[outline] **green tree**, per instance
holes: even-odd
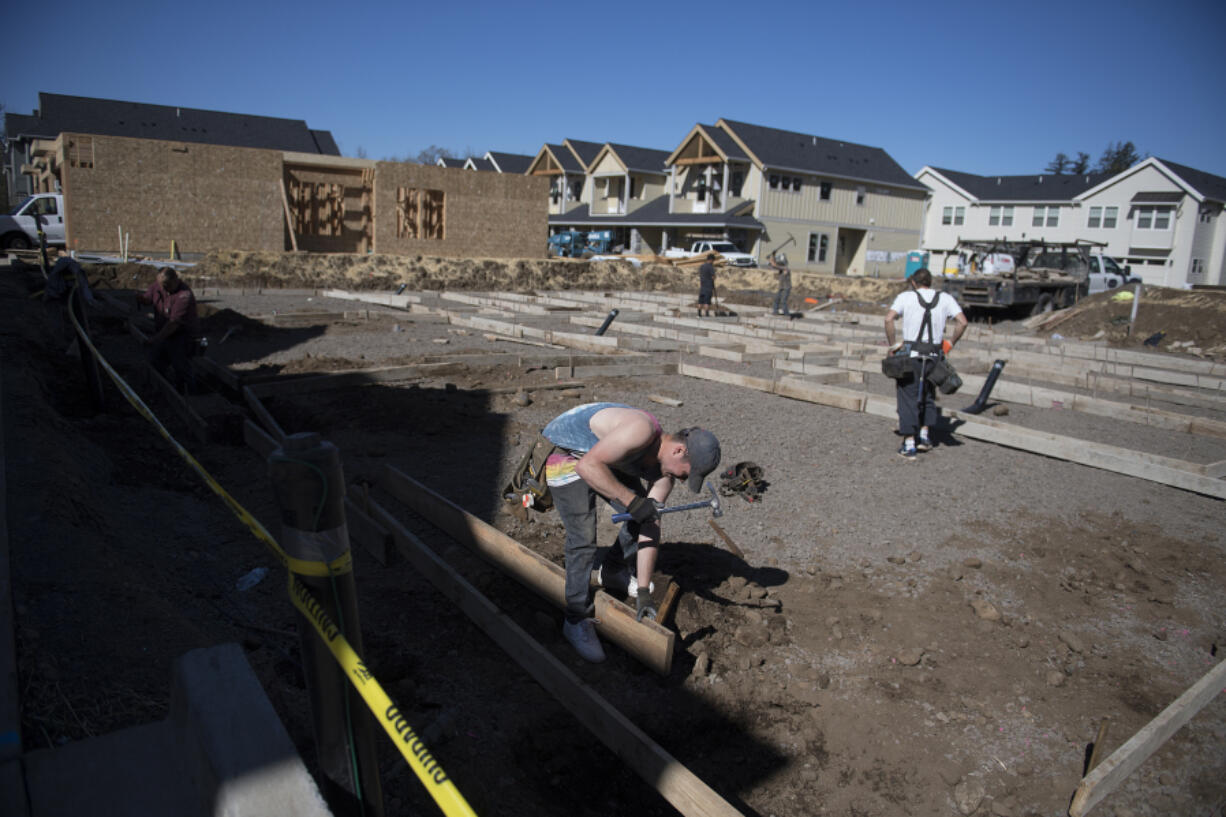
[[[1089,154],[1083,151],[1078,151],[1076,159],[1071,162],[1070,169],[1070,173],[1074,175],[1084,174],[1088,172],[1090,159]]]
[[[1071,164],[1070,158],[1064,152],[1059,152],[1048,165],[1045,169],[1044,172],[1060,175],[1064,174],[1069,168]]]
[[[1141,158],[1135,146],[1131,141],[1113,143],[1108,145],[1095,168],[1096,172],[1105,173],[1113,175],[1122,172],[1138,162]]]

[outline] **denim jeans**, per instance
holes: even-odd
[[[773,313],[785,313],[789,312],[788,301],[790,297],[790,286],[785,288],[780,288],[776,293],[773,305]]]
[[[921,426],[934,426],[938,418],[938,411],[935,399],[934,387],[926,379],[921,382],[918,377],[919,366],[916,360],[916,372],[910,376],[896,381],[897,412],[899,419],[899,432],[905,436],[915,436]],[[923,396],[922,417],[920,403],[920,388],[924,389]]]
[[[555,505],[567,532],[564,545],[565,573],[566,620],[575,623],[594,614],[594,606],[590,590],[590,575],[596,560],[597,499],[601,497],[580,479],[566,485],[549,488]],[[615,545],[605,554],[604,563],[613,567],[633,564],[638,550],[639,524],[631,520],[622,525]],[[618,474],[620,480],[638,493],[642,492],[641,485],[636,485],[637,480]],[[608,501],[616,512],[625,512],[626,508],[619,501]]]

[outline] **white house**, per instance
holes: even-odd
[[[936,272],[944,266],[944,257],[961,241],[987,242],[1041,240],[1051,242],[1093,241],[1104,245],[1102,252],[1131,267],[1131,273],[1154,285],[1181,287],[1196,284],[1223,285],[1226,262],[1226,229],[1220,222],[1226,196],[1226,179],[1162,159],[1149,158],[1118,174],[982,176],[926,166],[915,177],[932,191],[924,213],[922,248],[938,255],[929,261]]]

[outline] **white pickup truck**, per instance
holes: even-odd
[[[0,249],[28,249],[38,247],[39,243],[37,219],[41,221],[48,246],[65,246],[64,206],[62,194],[48,193],[31,195],[8,215],[0,215]]]
[[[678,248],[667,249],[664,253],[664,257],[671,258],[690,258],[713,253],[720,255],[731,265],[741,267],[757,267],[755,256],[740,251],[732,242],[724,240],[705,240],[693,242],[689,250]]]

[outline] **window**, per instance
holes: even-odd
[[[994,206],[990,208],[989,221],[989,226],[1012,226],[1013,222],[1014,208],[1011,206]]]
[[[636,196],[636,185],[637,179],[631,176],[629,186],[629,198],[633,200]]]
[[[397,238],[444,239],[445,192],[439,190],[406,188],[397,188]],[[334,186],[343,190],[339,185]],[[318,232],[314,234],[328,234]]]
[[[736,170],[732,172],[730,179],[730,194],[735,197],[741,196],[744,178],[743,170]]]
[[[792,192],[801,192],[801,177],[792,177]]]
[[[561,197],[561,186],[558,179],[556,177],[551,181],[551,185],[549,194],[552,204],[557,205]]]
[[[957,225],[964,225],[965,207],[955,207],[954,224]]]
[[[1189,282],[1194,283],[1198,283],[1203,282],[1204,272],[1204,264],[1202,259],[1194,258],[1191,263],[1191,269],[1189,277]]]
[[[1212,220],[1212,211],[1207,207],[1202,207],[1199,213],[1199,219],[1201,223],[1210,223]]]
[[[965,218],[965,207],[956,207],[948,206],[943,208],[942,225],[963,225]],[[857,191],[857,204],[863,204],[863,187]]]
[[[828,235],[819,233],[809,233],[809,239],[807,257],[808,262],[813,263],[825,263],[826,261],[828,246]]]
[[[1140,207],[1136,210],[1136,229],[1169,230],[1171,225],[1171,212],[1170,208]]]
[[[775,174],[771,174],[769,177],[769,185],[770,189],[774,190],[778,189],[779,185],[780,179],[779,175]]]
[[[1055,206],[1049,207],[1035,207],[1032,220],[1032,227],[1057,227],[1059,223],[1059,208]]]
[[[947,206],[943,208],[942,221],[942,225],[951,225],[953,216],[953,206]]]
[[[823,201],[829,201],[831,197],[832,183],[828,181],[822,181],[820,184],[820,188],[819,199]]]
[[[570,181],[569,195],[569,199],[577,201],[580,199],[582,193],[583,183],[582,179]]]
[[[861,206],[865,204],[866,194],[866,189],[862,186],[856,188],[856,205]]]
[[[696,197],[697,201],[702,202],[706,201],[707,185],[705,178],[700,178],[697,185],[697,193]]]
[[[1118,211],[1118,207],[1106,207],[1096,206],[1090,208],[1087,226],[1090,228],[1098,228],[1100,227],[1110,229],[1116,226]]]

